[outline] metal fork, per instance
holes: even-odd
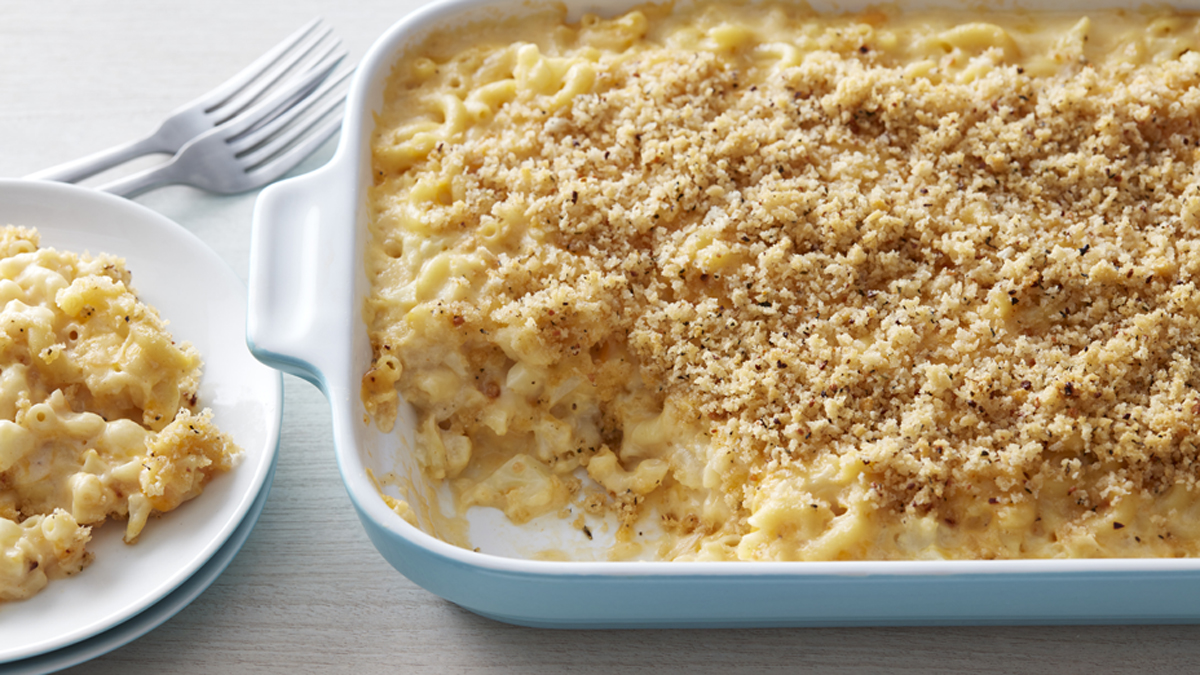
[[[187,184],[216,193],[233,194],[265,185],[284,174],[313,152],[341,127],[341,115],[333,112],[344,103],[346,82],[352,70],[336,75],[329,75],[344,56],[342,52],[325,57],[322,63],[288,86],[229,121],[190,141],[167,162],[101,186],[100,190],[124,196],[133,196],[152,188],[167,184]]]
[[[294,33],[224,84],[173,113],[156,132],[143,139],[29,175],[29,179],[75,182],[147,153],[176,153],[170,162],[100,187],[106,191],[129,196],[161,184],[181,182],[217,192],[239,192],[270,182],[310,154],[340,126],[340,120],[330,114],[345,98],[330,93],[341,87],[349,73],[330,78],[330,74],[347,53],[336,40],[318,50],[332,33],[317,18]],[[302,74],[285,80],[296,71]],[[274,86],[276,90],[264,96]]]

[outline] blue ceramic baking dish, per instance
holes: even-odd
[[[267,364],[305,378],[320,387],[330,400],[339,470],[366,531],[382,555],[402,574],[434,593],[479,614],[511,623],[562,628],[1192,622],[1200,619],[1200,559],[754,563],[556,562],[533,559],[531,552],[560,544],[565,525],[538,522],[520,529],[489,513],[473,514],[471,536],[487,554],[452,546],[409,524],[385,504],[379,489],[409,500],[419,512],[445,498],[424,486],[411,453],[412,416],[403,411],[395,433],[382,434],[369,423],[359,395],[360,379],[372,356],[361,311],[368,284],[363,269],[372,113],[381,109],[383,85],[395,61],[431,30],[482,19],[519,16],[545,4],[521,1],[453,0],[436,2],[404,18],[380,38],[361,63],[350,93],[340,144],[333,160],[324,168],[270,187],[260,195],[254,218],[249,291],[248,341],[254,354]],[[611,15],[633,3],[606,3],[600,7],[573,0],[565,4],[574,17],[585,10]],[[1096,4],[1077,3],[1071,10]]]

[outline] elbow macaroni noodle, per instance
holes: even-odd
[[[402,398],[417,411],[417,459],[429,479],[449,482],[460,507],[497,507],[513,522],[569,516],[590,540],[585,516],[617,513],[619,555],[675,560],[805,560],[1196,555],[1200,550],[1199,448],[1193,432],[1200,409],[1200,290],[1200,183],[1191,171],[1200,155],[1200,28],[1194,15],[1100,11],[1090,16],[938,13],[820,16],[790,5],[700,5],[684,10],[647,6],[611,19],[545,17],[432,37],[417,55],[395,66],[372,140],[371,242],[365,263],[373,286],[364,308],[376,360],[363,378],[363,403],[383,431],[392,428]],[[667,533],[657,541],[640,531],[649,517]],[[408,503],[386,497],[399,514],[416,522]]]
[[[130,276],[120,259],[103,255],[95,258],[39,247],[37,232],[12,226],[0,229],[0,601],[27,599],[51,579],[79,572],[91,559],[85,549],[93,528],[111,517],[125,519],[125,541],[133,544],[152,514],[165,512],[198,495],[211,476],[232,468],[239,449],[212,424],[209,410],[195,411],[201,364],[199,354],[187,343],[175,344],[155,310],[141,303],[129,288]]]

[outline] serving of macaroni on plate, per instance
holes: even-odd
[[[874,11],[822,16],[795,5],[646,6],[620,16],[568,22],[557,13],[437,34],[396,62],[373,136],[365,311],[375,360],[362,379],[362,401],[379,428],[389,431],[405,401],[417,414],[416,455],[428,480],[448,484],[460,509],[499,508],[514,523],[565,517],[585,540],[604,514],[619,522],[611,557],[671,560],[816,560],[1191,556],[1200,553],[1200,390],[1200,37],[1198,17],[1162,11],[1067,14]],[[395,510],[454,544],[471,544],[401,500]]]
[[[202,366],[199,354],[187,343],[176,343],[156,311],[139,301],[130,286],[131,277],[122,260],[108,255],[88,256],[41,247],[35,230],[9,226],[0,229],[0,602],[23,599],[37,593],[52,579],[77,573],[90,561],[86,547],[94,528],[110,518],[125,520],[125,542],[134,543],[152,515],[167,512],[199,494],[214,475],[231,469],[241,452],[233,441],[213,425],[210,411],[198,407],[197,394]]]

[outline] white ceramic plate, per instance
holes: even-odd
[[[176,339],[190,341],[204,357],[205,367],[200,394],[203,406],[213,409],[216,422],[246,451],[238,468],[213,480],[200,497],[149,523],[134,546],[123,544],[121,522],[95,529],[90,545],[95,561],[77,576],[52,582],[29,601],[0,604],[0,664],[51,652],[105,632],[164,599],[213,558],[247,516],[267,481],[278,445],[282,408],[282,385],[279,373],[259,364],[245,348],[245,289],[233,271],[199,239],[167,218],[127,200],[72,185],[0,179],[0,223],[36,227],[42,234],[42,245],[90,253],[108,252],[125,258],[140,299],[158,308]]]

